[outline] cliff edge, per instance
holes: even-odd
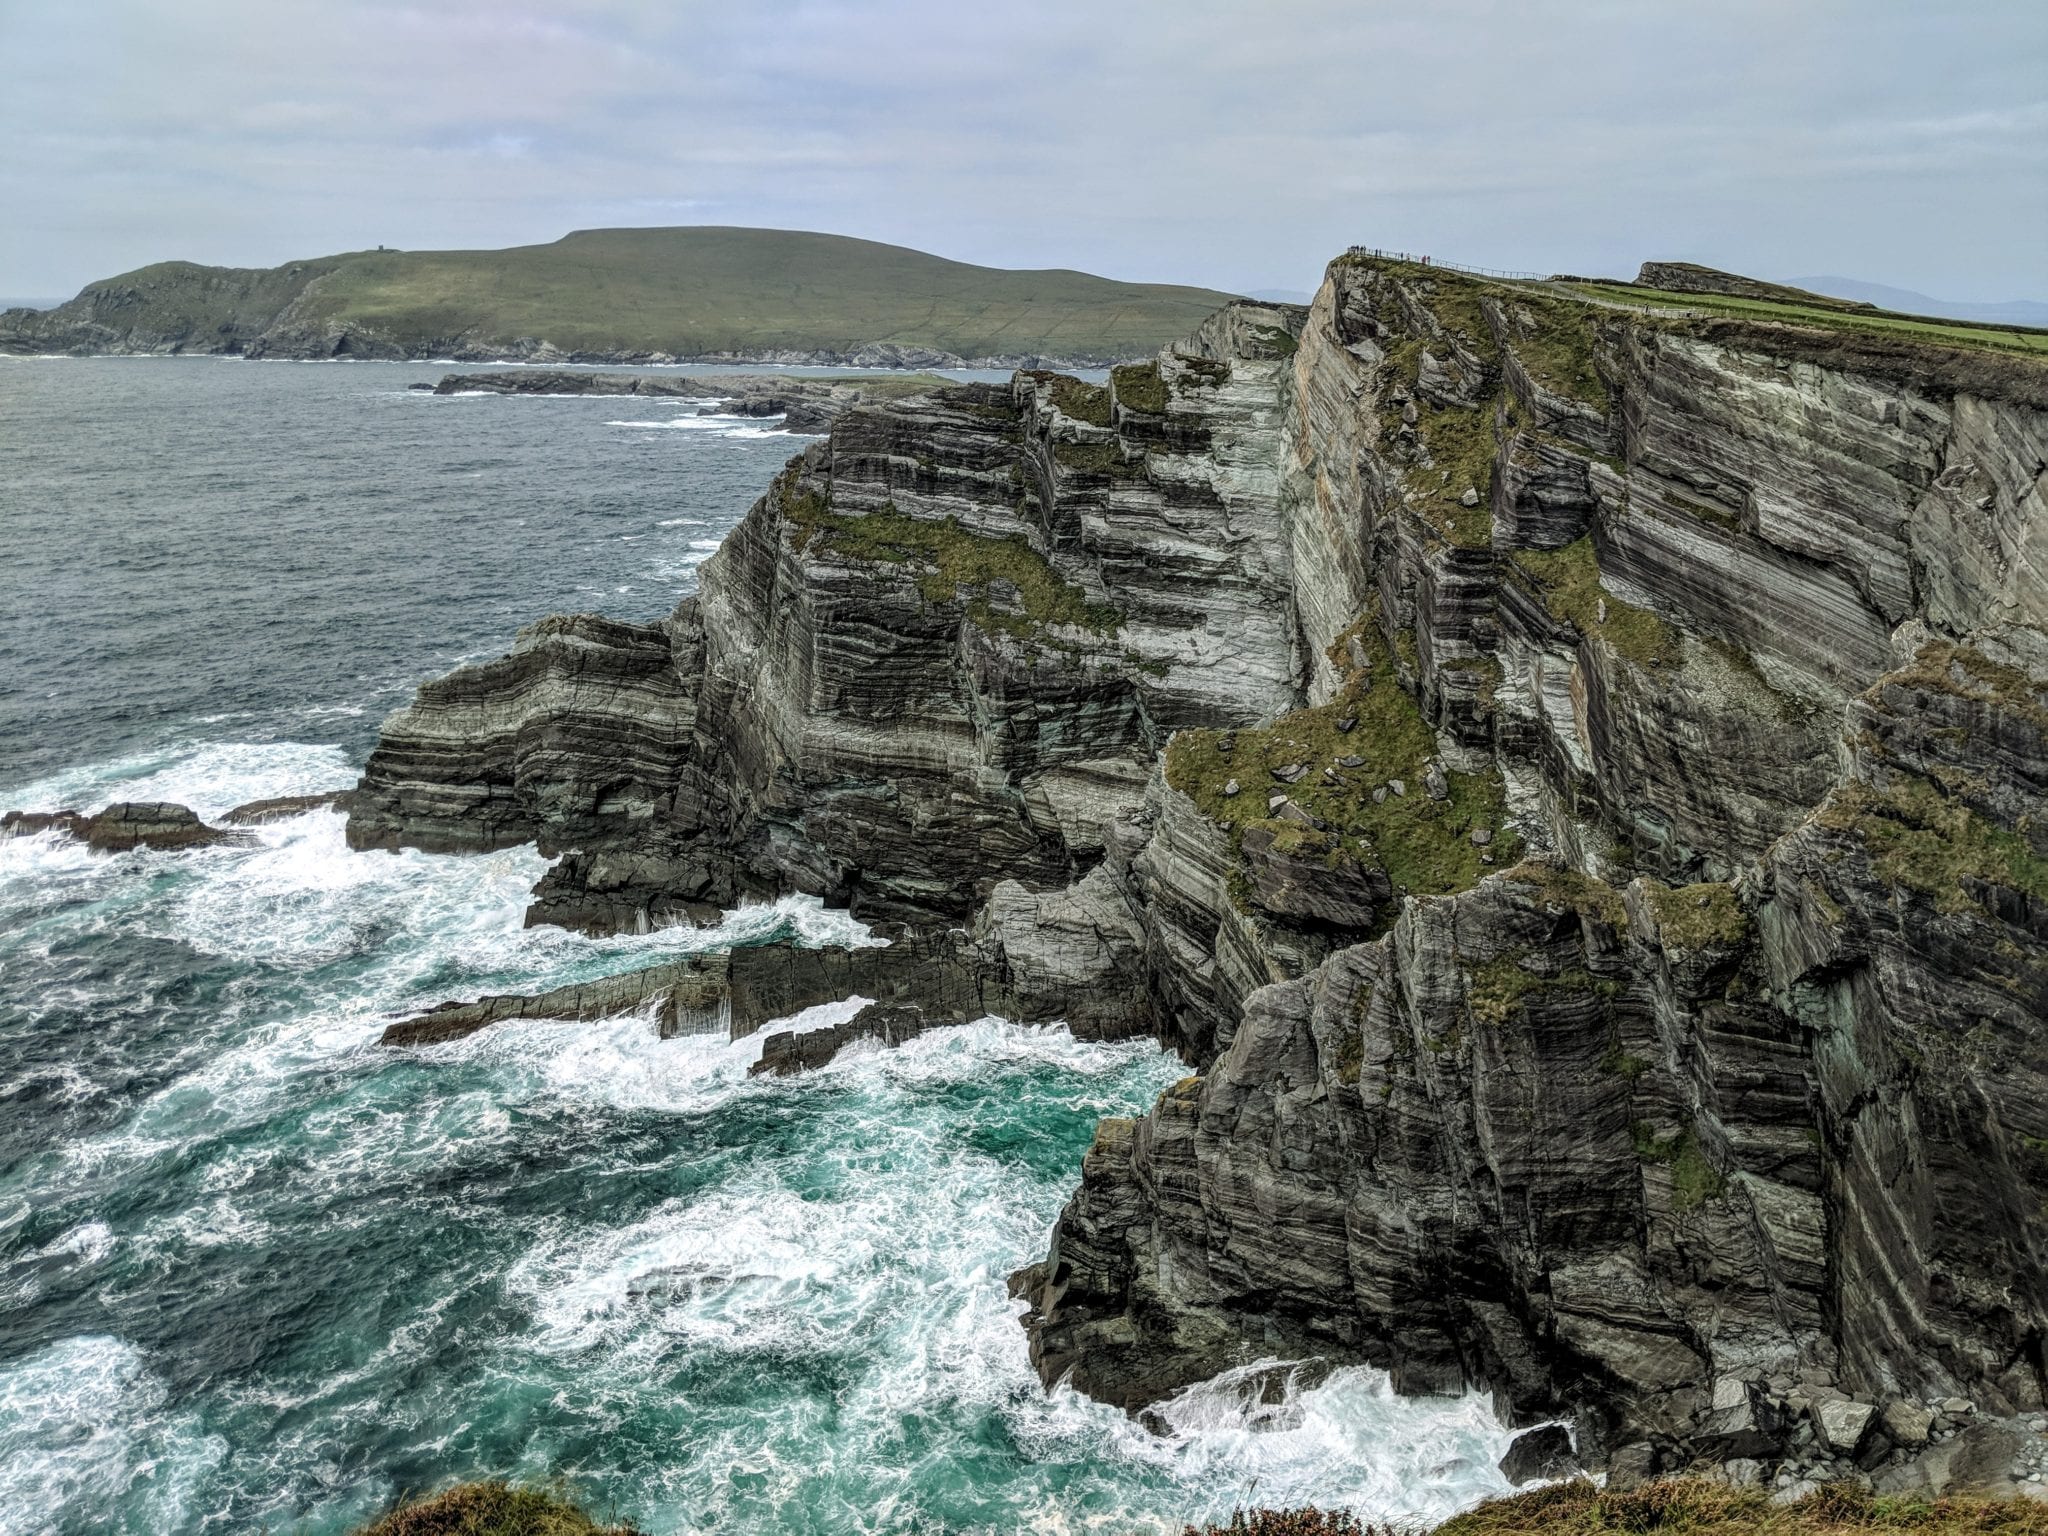
[[[1485,1385],[1514,1420],[1572,1419],[1581,1460],[1624,1481],[1683,1466],[1786,1487],[1843,1474],[1902,1489],[1947,1487],[1962,1452],[2015,1487],[2048,1369],[2048,364],[1867,326],[1617,308],[1562,284],[1499,283],[1351,252],[1304,311],[1238,303],[1102,388],[1045,372],[849,409],[782,474],[663,624],[547,619],[502,658],[430,684],[387,727],[351,805],[353,844],[467,850],[534,840],[555,856],[530,918],[603,931],[674,920],[695,904],[799,889],[945,943],[947,987],[904,985],[890,1005],[942,1015],[968,1000],[1098,1033],[1153,1032],[1195,1069],[1140,1120],[1104,1122],[1045,1257],[1015,1278],[1041,1373],[1129,1407],[1259,1356],[1382,1363],[1408,1392]]]

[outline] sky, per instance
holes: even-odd
[[[1505,269],[1629,276],[1643,258],[1688,259],[1771,277],[1840,273],[1964,302],[2048,297],[2048,5],[2041,0],[1330,0],[839,0],[0,0],[0,294],[48,297],[161,258],[254,266],[368,246],[487,247],[543,242],[580,227],[706,223],[815,229],[879,239],[995,266],[1053,266],[1226,289],[1313,288],[1327,260],[1354,242]]]

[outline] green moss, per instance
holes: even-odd
[[[2020,892],[2035,902],[2048,902],[2048,861],[2035,854],[2025,837],[1996,826],[1924,778],[1903,776],[1883,792],[1861,784],[1848,784],[1831,798],[1817,818],[1825,825],[1857,834],[1869,850],[1875,870],[1884,880],[1929,896],[1940,910],[1959,913],[1978,906],[1964,882],[1978,881]]]
[[[1111,407],[1109,391],[1106,387],[1090,384],[1065,374],[1037,373],[1032,376],[1049,383],[1052,402],[1061,412],[1076,420],[1107,429],[1111,424]]]
[[[1651,1063],[1644,1059],[1630,1054],[1617,1042],[1603,1055],[1600,1066],[1603,1072],[1633,1082],[1651,1067]]]
[[[1531,972],[1511,956],[1504,956],[1474,968],[1467,977],[1467,1001],[1476,1019],[1493,1026],[1504,1023],[1521,1009],[1532,995],[1550,992],[1588,993],[1605,999],[1619,994],[1619,983],[1592,975],[1582,968],[1573,968],[1550,976]]]
[[[1504,670],[1497,658],[1490,656],[1452,657],[1437,661],[1438,672],[1477,677],[1475,695],[1484,709],[1491,709],[1496,702],[1499,687],[1504,678]]]
[[[780,481],[783,514],[795,525],[800,549],[819,539],[833,553],[858,561],[920,565],[919,587],[926,600],[937,603],[965,599],[968,616],[982,628],[1037,640],[1047,626],[1076,627],[1107,635],[1120,631],[1123,615],[1114,608],[1089,602],[1081,588],[1065,581],[1021,535],[992,538],[969,531],[953,517],[938,521],[908,517],[891,504],[860,517],[833,513],[817,493],[796,493]],[[1014,589],[1019,612],[997,607],[999,583]]]
[[[1336,1061],[1337,1074],[1339,1081],[1348,1085],[1356,1085],[1361,1079],[1364,1050],[1363,1032],[1356,1028],[1347,1028],[1339,1040]]]
[[[1117,441],[1102,443],[1057,442],[1053,446],[1053,456],[1060,465],[1077,473],[1102,474],[1122,478],[1134,478],[1143,474],[1143,459],[1127,460]]]
[[[1479,285],[1461,277],[1446,275],[1434,278],[1416,294],[1441,325],[1455,334],[1470,350],[1487,363],[1497,363],[1498,354],[1493,331],[1481,302]]]
[[[1255,334],[1268,345],[1283,359],[1291,357],[1298,351],[1299,339],[1283,327],[1264,327],[1256,330]]]
[[[1695,884],[1672,888],[1654,880],[1645,880],[1645,890],[1664,946],[1691,951],[1712,945],[1725,946],[1739,943],[1749,930],[1749,917],[1743,910],[1731,885],[1715,882]]]
[[[2048,681],[2038,680],[2018,668],[1995,661],[1975,648],[1933,639],[1922,646],[1912,665],[1889,680],[1969,699],[2019,713],[2034,725],[2048,730]]]
[[[629,1524],[601,1525],[559,1493],[512,1487],[501,1481],[462,1484],[430,1499],[406,1503],[359,1532],[356,1536],[637,1536],[637,1528]]]
[[[1693,499],[1674,492],[1666,492],[1663,498],[1667,505],[1697,520],[1712,523],[1733,531],[1741,531],[1742,525],[1740,514],[1733,510]]]
[[[1213,390],[1219,388],[1231,379],[1231,369],[1227,362],[1175,352],[1174,357],[1184,371],[1183,383],[1188,387]]]
[[[1635,1152],[1644,1161],[1670,1167],[1673,1184],[1673,1209],[1682,1212],[1692,1210],[1722,1194],[1726,1182],[1707,1159],[1692,1131],[1687,1130],[1665,1137],[1656,1136],[1652,1124],[1639,1120],[1632,1129]]]
[[[1404,385],[1419,410],[1415,430],[1421,449],[1414,462],[1401,465],[1402,483],[1411,505],[1440,536],[1460,548],[1486,548],[1492,540],[1491,490],[1494,461],[1499,446],[1493,427],[1496,402],[1490,400],[1476,408],[1430,406],[1417,394],[1423,343],[1413,339],[1391,348],[1383,374],[1387,385],[1380,408],[1384,448],[1397,462],[1404,405],[1391,399],[1395,382]],[[1467,489],[1479,492],[1478,505],[1466,508],[1460,500]]]
[[[1111,371],[1111,387],[1116,400],[1127,409],[1154,414],[1163,414],[1168,408],[1168,395],[1165,383],[1155,362],[1121,365]]]
[[[1599,312],[1591,306],[1526,294],[1512,295],[1514,330],[1510,345],[1516,357],[1533,380],[1551,392],[1583,403],[1604,414],[1611,408],[1610,394],[1595,364],[1595,330]]]
[[[1539,901],[1546,906],[1567,908],[1597,919],[1612,928],[1621,929],[1627,926],[1626,908],[1621,893],[1611,886],[1576,871],[1542,863],[1531,862],[1513,867],[1503,877],[1516,883],[1538,887]]]
[[[1994,328],[1970,324],[1904,317],[1880,311],[1854,312],[1814,303],[1793,303],[1716,294],[1671,292],[1622,283],[1573,283],[1574,289],[1590,297],[1630,305],[1689,310],[1709,314],[1818,327],[1836,331],[1876,333],[1899,339],[2031,353],[2048,352],[2048,329]]]
[[[1398,892],[1436,895],[1470,887],[1487,871],[1469,833],[1482,825],[1495,833],[1489,852],[1502,861],[1518,857],[1520,842],[1505,826],[1504,789],[1497,774],[1447,774],[1449,798],[1432,802],[1423,791],[1423,770],[1436,751],[1435,738],[1410,696],[1392,681],[1385,644],[1370,627],[1356,632],[1373,655],[1376,684],[1361,692],[1355,681],[1327,706],[1290,712],[1264,728],[1237,730],[1232,754],[1220,751],[1227,732],[1201,730],[1177,732],[1166,751],[1166,780],[1212,818],[1234,830],[1267,818],[1267,798],[1280,792],[1330,826],[1334,851],[1383,868]],[[1361,767],[1337,769],[1341,784],[1327,784],[1321,771],[1348,754],[1365,759]],[[1310,771],[1291,786],[1275,780],[1273,769],[1304,762]],[[1402,780],[1408,793],[1374,802],[1373,791],[1391,780]],[[1241,784],[1241,794],[1227,798],[1222,791],[1232,777]],[[1340,722],[1355,715],[1357,727],[1348,733],[1338,730]],[[1330,650],[1342,656],[1345,636]]]
[[[1551,614],[1589,637],[1598,637],[1625,659],[1645,667],[1669,667],[1679,661],[1683,642],[1678,632],[1651,612],[1619,600],[1602,586],[1597,556],[1590,533],[1564,548],[1548,551],[1517,550],[1511,558],[1534,579]],[[1599,620],[1604,600],[1607,621]]]
[[[2040,1536],[2044,1524],[2039,1504],[2024,1498],[1957,1494],[1934,1501],[1919,1495],[1877,1495],[1843,1481],[1788,1503],[1778,1503],[1768,1487],[1737,1489],[1703,1479],[1668,1478],[1625,1489],[1601,1489],[1583,1477],[1482,1504],[1437,1527],[1432,1536],[1698,1536],[1868,1536],[1894,1532],[1922,1536]],[[1242,1536],[1363,1536],[1357,1528],[1305,1523],[1249,1527]],[[1224,1536],[1218,1527],[1203,1536]]]

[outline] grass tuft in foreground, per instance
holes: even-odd
[[[516,1488],[500,1480],[462,1484],[430,1499],[406,1503],[359,1532],[357,1536],[641,1536],[632,1524],[601,1524],[563,1496],[550,1491]]]
[[[2031,1500],[1963,1496],[1932,1500],[1911,1496],[1877,1496],[1846,1484],[1833,1485],[1789,1504],[1774,1504],[1764,1491],[1732,1489],[1696,1478],[1658,1480],[1627,1491],[1602,1491],[1583,1478],[1487,1502],[1436,1527],[1433,1536],[1719,1536],[1854,1536],[1858,1533],[1910,1532],[1917,1536],[2048,1536],[2048,1505]],[[1417,1528],[1363,1524],[1349,1512],[1308,1509],[1239,1511],[1228,1524],[1186,1527],[1186,1536],[1416,1536]]]

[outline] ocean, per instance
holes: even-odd
[[[1346,1505],[1369,1516],[1432,1519],[1506,1488],[1494,1465],[1509,1440],[1480,1398],[1398,1400],[1378,1372],[1350,1367],[1266,1403],[1233,1375],[1168,1403],[1163,1435],[1033,1375],[1004,1278],[1041,1251],[1099,1117],[1139,1112],[1184,1069],[1149,1043],[1083,1044],[1063,1031],[983,1019],[793,1079],[749,1080],[756,1042],[657,1038],[650,1020],[506,1024],[455,1044],[397,1053],[375,1043],[387,1019],[447,998],[560,985],[688,950],[766,941],[847,942],[860,926],[804,899],[736,910],[719,929],[593,939],[520,925],[542,858],[530,847],[477,857],[349,852],[331,811],[263,826],[256,847],[102,857],[46,837],[0,842],[0,1532],[345,1532],[406,1496],[476,1476],[559,1482],[588,1506],[660,1532],[1171,1531],[1245,1503]],[[250,363],[211,359],[0,360],[0,808],[171,798],[210,815],[249,799],[350,785],[387,714],[425,677],[504,650],[521,623],[577,608],[643,621],[666,611],[801,439],[674,401],[420,395],[439,365]]]

